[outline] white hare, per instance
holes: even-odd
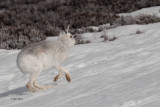
[[[17,59],[17,65],[22,72],[26,74],[30,74],[30,79],[26,86],[29,90],[33,92],[37,91],[41,89],[46,89],[51,87],[50,85],[46,86],[43,86],[38,83],[38,77],[41,72],[47,69],[54,67],[58,70],[58,74],[54,79],[54,81],[56,81],[61,77],[62,77],[64,73],[68,82],[70,82],[71,81],[69,73],[65,68],[61,66],[61,63],[68,57],[69,53],[69,49],[75,44],[75,40],[71,34],[69,33],[68,32],[69,27],[68,26],[67,33],[60,33],[60,34],[57,41],[44,41],[32,44],[27,46],[18,54]]]

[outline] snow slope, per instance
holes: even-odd
[[[141,14],[152,15],[156,15],[160,17],[160,6],[156,6],[154,7],[146,8],[140,9],[140,10],[129,13],[122,13],[118,15],[122,16],[120,15],[125,16],[133,16],[134,17]]]
[[[99,37],[101,33],[87,33],[83,35],[92,38],[93,43],[83,45],[79,45],[72,48],[70,54],[70,58],[65,61],[64,66],[69,69],[72,81],[68,84],[64,77],[59,80],[54,84],[53,79],[58,72],[54,69],[47,72],[42,72],[39,78],[40,84],[52,84],[55,86],[47,90],[32,93],[27,90],[25,86],[28,80],[28,76],[24,76],[19,70],[16,66],[16,57],[19,51],[20,50],[0,50],[0,107],[159,107],[160,105],[160,38],[160,23],[155,24],[143,25],[132,25],[124,26],[112,29],[107,31],[110,35],[116,35],[118,38],[114,41],[100,42],[101,40],[96,41],[95,37]],[[134,33],[139,29],[144,32],[140,34]]]

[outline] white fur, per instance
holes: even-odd
[[[69,50],[75,43],[75,41],[71,34],[67,32],[68,33],[60,33],[59,37],[57,41],[45,41],[32,44],[24,48],[18,55],[17,60],[17,64],[21,71],[26,74],[30,74],[30,79],[27,85],[27,88],[29,88],[29,90],[33,92],[38,90],[39,89],[45,89],[51,87],[49,86],[42,86],[38,84],[37,80],[40,73],[40,72],[50,68],[55,67],[59,72],[59,74],[55,77],[55,81],[61,77],[65,72],[67,80],[70,82],[69,74],[67,70],[62,67],[61,64],[68,56],[69,54]]]

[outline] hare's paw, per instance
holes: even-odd
[[[30,90],[28,91],[35,92],[39,90],[39,89],[35,87],[30,86],[32,85],[27,84],[26,87]]]
[[[58,75],[54,78],[54,82],[55,82],[59,79],[59,75]]]
[[[65,75],[67,81],[70,82],[71,80],[70,75],[68,74]]]

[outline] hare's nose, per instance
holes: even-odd
[[[76,34],[75,36],[74,34],[73,38],[77,38]]]

